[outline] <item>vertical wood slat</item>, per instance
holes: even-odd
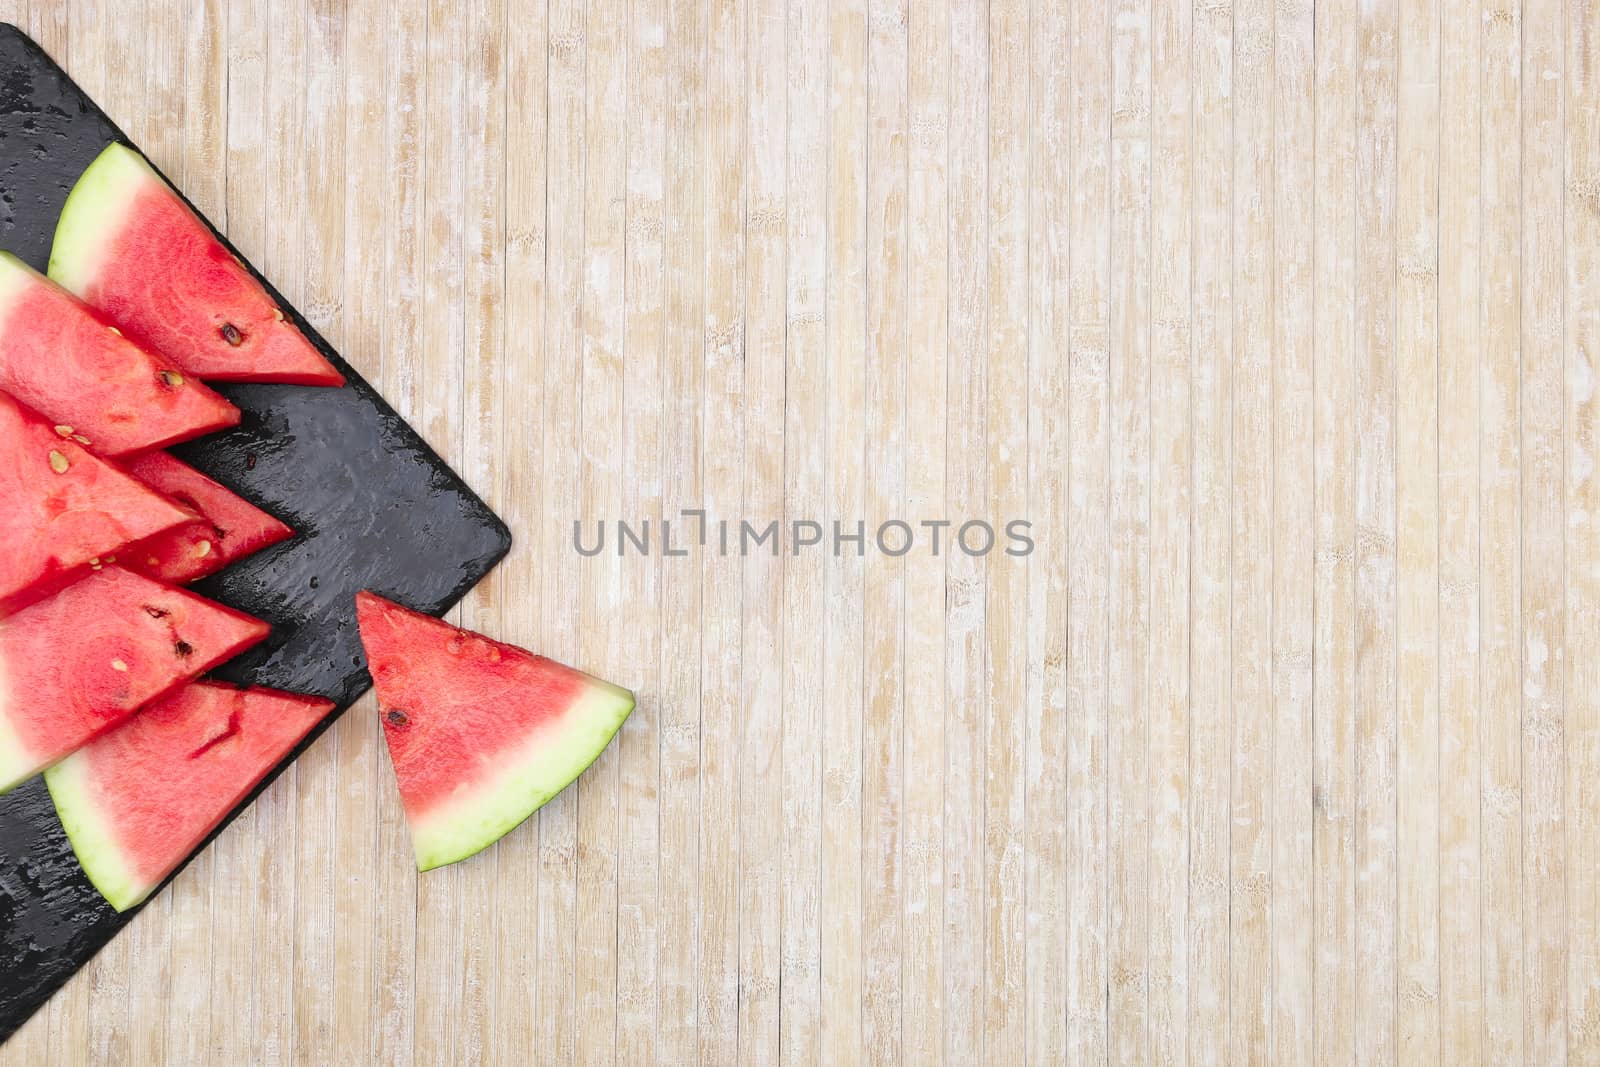
[[[1566,795],[1568,971],[1567,1054],[1570,1063],[1600,1060],[1600,842],[1600,574],[1592,564],[1600,555],[1600,491],[1595,474],[1596,449],[1600,449],[1600,406],[1595,398],[1596,364],[1600,359],[1600,142],[1600,7],[1585,0],[1572,0],[1565,7],[1566,48],[1563,85],[1565,176],[1565,408],[1566,599],[1565,603]]]
[[[786,233],[786,334],[784,426],[785,502],[780,516],[785,524],[824,516],[826,484],[826,244],[827,228],[826,109],[828,20],[823,6],[806,0],[788,0],[785,10],[787,138],[785,163]],[[782,957],[779,998],[781,1062],[787,1066],[819,1063],[822,1045],[822,913],[823,710],[826,643],[825,630],[826,562],[816,553],[794,554],[791,548],[784,563],[784,612],[793,623],[784,634],[782,791],[784,799]]]
[[[1481,298],[1480,93],[1483,66],[1480,50],[1483,21],[1476,9],[1441,5],[1439,113],[1438,325],[1439,599],[1439,986],[1442,1051],[1449,1062],[1471,1065],[1482,1062],[1481,874],[1480,615],[1480,464],[1479,455]]]
[[[1226,1062],[1230,1014],[1229,921],[1230,871],[1229,770],[1231,749],[1229,604],[1231,479],[1229,465],[1232,340],[1232,254],[1233,122],[1232,71],[1234,12],[1230,3],[1196,6],[1193,30],[1193,237],[1195,253],[1192,279],[1193,355],[1191,397],[1193,437],[1190,583],[1190,742],[1191,792],[1189,890],[1189,959],[1191,1049],[1196,1063]]]
[[[785,391],[787,311],[787,165],[785,140],[788,115],[787,17],[781,0],[748,0],[743,11],[747,37],[746,88],[746,202],[741,222],[745,243],[743,433],[746,461],[741,497],[739,554],[742,560],[741,689],[736,717],[741,719],[739,906],[739,1062],[776,1064],[780,1061],[781,1003],[786,868],[783,859],[784,791],[772,785],[783,780],[784,657],[789,628],[784,609],[784,565],[780,532],[769,547],[746,543],[743,522],[759,529],[782,516],[785,493]]]
[[[1316,1003],[1314,943],[1314,728],[1315,488],[1314,390],[1316,173],[1315,12],[1311,4],[1278,4],[1272,27],[1274,46],[1273,364],[1272,669],[1271,955],[1272,963],[1271,1060],[1282,1065],[1313,1064]]]
[[[626,123],[628,43],[626,5],[616,0],[590,0],[584,15],[583,254],[581,310],[581,435],[577,443],[582,462],[579,515],[602,520],[620,518],[623,501],[623,439],[620,433],[626,403],[623,359],[626,322],[625,254],[627,193],[627,144],[612,132]],[[577,1062],[588,1064],[615,1063],[618,1011],[619,795],[620,746],[610,745],[579,782],[576,943],[574,1004]],[[581,593],[571,625],[581,634],[575,649],[581,668],[606,678],[622,678],[626,669],[616,626],[593,625],[594,621],[617,618],[622,609],[620,560],[613,552],[580,561]]]
[[[1404,5],[1399,28],[1396,211],[1396,381],[1409,383],[1396,397],[1395,429],[1397,713],[1397,990],[1397,1054],[1402,1063],[1438,1063],[1441,1057],[1439,907],[1439,584],[1440,580],[1438,334],[1439,88],[1438,5],[1425,1]]]
[[[984,331],[988,261],[986,190],[988,47],[987,5],[973,1],[950,4],[947,254],[948,270],[945,432],[947,436],[945,517],[957,523],[980,511],[986,502],[985,391]],[[984,649],[986,641],[986,600],[981,568],[953,545],[947,545],[946,601],[944,806],[943,1053],[946,1062],[979,1062],[983,1047],[983,781]]]
[[[1109,633],[1119,637],[1108,642],[1107,789],[1108,902],[1107,907],[1108,1046],[1113,1060],[1126,1064],[1144,1059],[1147,1037],[1149,914],[1149,791],[1146,773],[1151,709],[1151,455],[1150,450],[1151,328],[1151,12],[1146,2],[1120,3],[1111,15],[1110,312],[1108,343],[1108,525],[1111,546],[1108,585]]]
[[[1523,793],[1521,754],[1521,566],[1522,562],[1521,421],[1521,140],[1521,5],[1488,0],[1483,4],[1481,154],[1483,239],[1480,358],[1480,460],[1481,464],[1480,601],[1482,636],[1480,727],[1483,750],[1481,811],[1482,970],[1484,975],[1483,1056],[1485,1063],[1519,1062],[1525,1057],[1523,922],[1523,895],[1520,842]]]
[[[873,551],[880,524],[901,517],[905,500],[907,412],[907,117],[909,81],[906,5],[899,0],[867,0],[864,295],[866,311],[864,409],[866,432],[864,509],[860,517],[839,516],[848,525],[863,521],[871,557],[863,567],[863,610],[864,647],[861,808],[862,812],[862,1061],[876,1064],[898,1064],[903,1058],[901,898],[903,886],[904,686],[906,565],[902,559]]]
[[[1193,219],[1190,192],[1193,161],[1192,4],[1153,0],[1152,27],[1151,294],[1150,446],[1151,456],[1150,716],[1147,772],[1150,794],[1146,1027],[1150,1060],[1161,1063],[1182,1063],[1189,1054],[1190,930],[1191,643],[1190,602],[1193,437],[1191,408]]]

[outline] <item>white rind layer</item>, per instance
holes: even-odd
[[[470,789],[463,787],[456,796],[435,805],[426,816],[408,820],[419,871],[425,871],[457,862],[488,847],[530,816],[580,775],[601,753],[635,706],[634,696],[626,690],[595,680],[559,723],[538,731],[524,742],[518,755],[500,754],[494,758],[506,766],[495,780]]]
[[[64,829],[85,873],[96,888],[117,911],[126,911],[143,901],[153,887],[136,879],[109,827],[101,806],[96,798],[88,759],[81,751],[67,757],[45,772],[45,779]]]
[[[47,284],[34,272],[9,252],[0,251],[0,335],[4,334],[12,318],[12,314],[17,297],[36,285]]]
[[[112,238],[122,231],[132,200],[153,182],[162,182],[161,178],[137,152],[119,143],[112,143],[94,160],[75,184],[66,201],[56,228],[48,271],[49,277],[81,298],[92,281],[101,271],[104,256]]]
[[[38,757],[24,746],[10,720],[12,701],[4,660],[0,658],[0,794],[7,792],[37,772]]]

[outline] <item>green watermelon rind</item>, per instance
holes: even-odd
[[[56,228],[48,268],[48,277],[81,298],[90,280],[98,273],[101,258],[108,243],[124,226],[130,205],[149,181],[165,183],[138,153],[124,145],[113,141],[85,170],[67,197]]]
[[[526,743],[523,753],[494,756],[494,762],[507,766],[496,780],[436,805],[427,815],[409,821],[418,870],[424,872],[464,860],[489,847],[523,822],[574,781],[599,758],[635,707],[635,696],[627,690],[593,678],[558,723],[540,730]]]
[[[84,872],[95,887],[115,910],[122,913],[142,903],[154,887],[135,878],[110,831],[100,805],[96,802],[88,771],[88,758],[75,752],[44,772],[45,780],[64,830]]]

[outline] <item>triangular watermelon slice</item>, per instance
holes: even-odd
[[[184,687],[83,747],[46,772],[46,782],[75,853],[89,879],[116,910],[124,912],[145,900],[204,840],[272,768],[334,707],[333,701],[263,689],[242,690],[228,685],[196,683]]]
[[[255,552],[291,537],[294,532],[286,525],[168,453],[154,452],[127,461],[124,469],[144,483],[199,514],[200,518],[128,547],[119,555],[124,567],[174,585],[195,581]]]
[[[103,457],[161,448],[239,423],[240,410],[193,377],[188,377],[124,337],[116,328],[106,325],[82,302],[8,253],[0,252],[0,387]]]
[[[358,620],[419,869],[424,871],[465,859],[494,843],[563,789],[598,757],[635,706],[630,692],[521,649],[491,640],[365,592],[357,595]]]
[[[148,703],[266,638],[269,628],[265,623],[185,591],[176,589],[117,567],[107,567],[0,622],[0,793],[47,767]]]
[[[162,496],[107,461],[97,457],[4,394],[0,392],[0,545],[0,614],[19,608],[70,581],[82,567],[94,565],[127,545],[194,519],[195,514]]]
[[[201,379],[341,386],[345,380],[273,302],[267,292],[136,150],[113,142],[87,168],[70,193],[56,228],[48,275],[89,304],[126,335]]]

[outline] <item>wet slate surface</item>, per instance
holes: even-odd
[[[397,414],[279,297],[279,303],[351,381],[343,390],[257,385],[221,387],[245,412],[240,428],[174,450],[183,458],[292,525],[299,535],[200,583],[196,590],[272,622],[270,641],[216,672],[225,679],[325,695],[340,705],[322,729],[370,685],[355,628],[353,594],[367,587],[424,611],[443,613],[509,550],[509,531]],[[84,878],[54,815],[43,781],[35,779],[0,799],[0,1042],[130,920],[112,911]],[[10,25],[0,25],[0,245],[43,270],[61,205],[80,172],[120,131],[30,39]]]

